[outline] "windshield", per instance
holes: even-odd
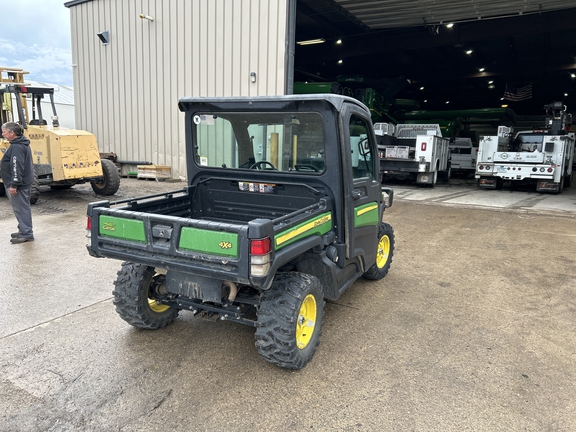
[[[325,166],[324,159],[325,150],[324,143],[323,118],[319,113],[242,113],[197,114],[193,118],[194,126],[195,160],[198,165],[228,169],[274,170],[312,174],[318,174],[324,171]]]

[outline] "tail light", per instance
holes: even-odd
[[[250,240],[250,272],[252,276],[266,276],[270,270],[271,252],[271,241],[269,237],[262,239]]]
[[[421,151],[426,151],[427,147],[427,142],[422,142],[421,145]]]
[[[91,234],[92,224],[91,217],[87,217],[86,233],[86,237],[89,238],[91,238]]]

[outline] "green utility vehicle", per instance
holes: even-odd
[[[113,290],[115,309],[125,321],[138,328],[157,329],[170,324],[182,309],[203,316],[254,326],[257,351],[267,360],[281,367],[299,370],[311,359],[319,342],[324,315],[325,299],[335,300],[361,276],[378,281],[388,273],[394,250],[393,228],[383,221],[383,211],[393,203],[393,189],[380,187],[377,146],[368,108],[354,98],[326,94],[245,98],[182,98],[178,106],[185,114],[188,183],[183,190],[114,202],[102,201],[88,205],[88,251],[93,256],[124,260]]]

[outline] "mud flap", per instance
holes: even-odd
[[[478,179],[478,187],[488,189],[497,189],[497,180],[494,176],[490,178],[482,178]]]
[[[537,183],[536,190],[539,192],[556,192],[560,191],[560,183],[553,182],[549,181],[538,181]]]

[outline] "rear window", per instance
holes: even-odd
[[[325,170],[324,121],[320,113],[262,113],[231,113],[199,113],[193,116],[193,122],[195,153],[195,161],[199,166],[227,169],[277,170],[285,172],[299,172],[313,175],[321,173]]]

